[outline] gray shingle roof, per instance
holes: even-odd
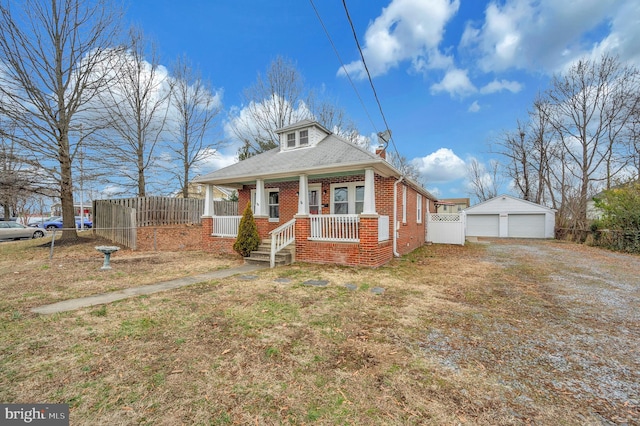
[[[234,181],[253,180],[260,178],[295,176],[300,174],[313,172],[318,173],[328,173],[335,169],[343,170],[350,168],[354,170],[362,169],[366,166],[375,166],[388,169],[386,175],[393,175],[399,173],[392,166],[378,156],[340,138],[332,134],[323,139],[315,146],[282,151],[278,148],[259,154],[234,164],[194,179],[200,183],[213,183],[218,184],[222,180],[226,182]]]
[[[297,178],[300,174],[319,175],[363,170],[367,167],[371,167],[381,176],[395,176],[400,177],[401,173],[384,159],[335,135],[330,134],[314,146],[282,151],[278,148],[259,154],[229,166],[195,178],[193,182],[220,185],[234,185],[252,182],[258,179],[268,179]],[[432,199],[436,199],[418,183],[411,182],[412,186]]]

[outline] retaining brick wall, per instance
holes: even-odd
[[[157,226],[141,227],[137,228],[137,250],[144,251],[169,251],[198,250],[202,249],[201,239],[202,229],[202,225],[168,225],[164,226]]]

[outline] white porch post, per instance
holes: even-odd
[[[205,195],[204,212],[204,216],[207,217],[212,217],[215,213],[213,207],[213,185],[209,184],[205,184]]]
[[[298,204],[298,215],[309,215],[308,189],[308,179],[307,175],[302,174],[299,178]]]
[[[375,201],[375,181],[374,172],[373,168],[366,168],[365,171],[364,201],[362,214],[377,214],[376,210]]]
[[[265,216],[265,210],[263,205],[265,197],[264,196],[265,192],[264,191],[264,183],[263,179],[256,179],[256,199],[255,212],[255,216]]]

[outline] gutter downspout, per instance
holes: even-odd
[[[397,251],[397,213],[398,208],[397,207],[397,185],[404,180],[404,176],[401,176],[394,184],[394,211],[393,234],[393,255],[396,257],[400,257],[400,255]]]

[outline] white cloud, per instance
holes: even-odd
[[[230,154],[226,154],[218,150],[212,150],[215,151],[211,153],[206,160],[204,160],[200,165],[199,163],[197,172],[208,173],[229,166],[238,162],[237,155],[234,153]]]
[[[517,93],[522,89],[522,85],[515,81],[508,81],[503,79],[499,81],[498,80],[494,80],[481,88],[479,93],[485,94],[489,94],[499,92],[503,90],[507,90],[513,93]]]
[[[238,138],[238,134],[255,139],[269,140],[276,138],[275,134],[276,128],[272,117],[279,114],[278,110],[281,108],[291,112],[281,115],[289,115],[291,123],[307,118],[312,118],[312,115],[305,103],[301,102],[296,106],[292,105],[287,100],[282,100],[275,94],[269,99],[265,99],[261,102],[253,102],[241,108],[237,107],[232,107],[229,114],[229,118],[224,125],[224,131],[228,140],[232,141],[232,145],[237,149],[241,143]],[[260,123],[255,121],[259,117]],[[268,130],[264,128],[272,126]]]
[[[441,148],[436,151],[424,157],[416,158],[411,161],[412,165],[416,167],[423,178],[429,184],[436,182],[446,182],[462,178],[466,176],[466,166],[464,161],[460,158],[449,148]]]
[[[478,102],[479,101],[475,101],[469,106],[468,111],[474,113],[479,112],[481,108]]]
[[[459,46],[474,53],[480,68],[486,72],[497,72],[515,68],[530,70],[552,72],[565,68],[567,64],[596,50],[605,45],[624,60],[640,57],[640,47],[632,40],[637,40],[640,33],[637,22],[640,11],[639,3],[622,0],[579,0],[568,2],[553,0],[506,0],[502,2],[493,1],[485,8],[485,20],[481,23],[468,23]]]
[[[455,69],[455,68],[447,71],[441,82],[431,86],[431,92],[434,93],[446,92],[453,96],[465,97],[478,91],[477,89],[470,80],[467,75],[467,70]]]
[[[370,24],[365,33],[363,52],[369,71],[373,77],[385,74],[392,68],[397,66],[402,61],[411,60],[414,68],[420,70],[425,68],[442,67],[444,62],[448,64],[449,60],[438,51],[438,47],[442,40],[446,24],[457,12],[460,4],[460,0],[392,0],[388,7],[383,9],[381,15]],[[362,79],[366,77],[362,61],[358,60],[345,65],[347,72],[355,78]],[[337,75],[343,75],[345,71],[341,68]]]

